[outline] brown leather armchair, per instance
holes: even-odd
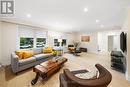
[[[86,72],[89,72],[87,70],[83,70],[75,71],[70,72],[68,69],[64,69],[64,73],[60,74],[60,78],[59,76],[60,80],[60,87],[107,87],[111,81],[112,80],[112,76],[110,72],[102,66],[99,64],[94,65],[96,66],[96,67],[99,71],[99,77],[95,79],[82,79],[75,76],[74,74]]]

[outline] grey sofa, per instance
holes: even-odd
[[[11,65],[13,73],[16,73],[25,69],[32,67],[41,63],[49,59],[53,58],[53,56],[50,52],[50,54],[46,54],[42,53],[42,49],[44,48],[34,48],[33,50],[32,48],[34,55],[35,56],[25,59],[21,59],[17,56],[15,52],[14,51],[11,55]]]

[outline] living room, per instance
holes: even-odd
[[[9,3],[12,5],[15,4],[13,8],[13,13],[8,13],[1,9],[0,20],[0,78],[0,87],[60,87],[108,87],[130,87],[130,72],[129,45],[130,19],[130,10],[129,8],[130,4],[129,0],[124,1],[110,0],[102,1],[104,0],[92,1],[78,0],[76,1],[72,0],[68,1],[62,0],[47,1],[43,0],[37,1],[28,1],[24,0],[20,1],[17,0],[10,3],[2,0],[1,3]],[[67,70],[70,70],[70,72],[75,71],[82,70],[81,74],[74,75],[74,77],[69,74],[71,79],[76,80],[75,78],[79,77],[81,82],[73,83],[65,81],[63,73],[68,72]],[[100,77],[101,72],[99,68],[103,68],[107,75],[102,77]],[[52,65],[53,69],[44,69],[45,68],[46,67],[50,67],[51,65],[50,61],[53,62],[58,62]],[[123,63],[115,66],[115,61],[119,61],[119,57]],[[40,68],[37,66],[44,66],[44,68]],[[44,78],[45,71],[47,76]],[[82,73],[85,72],[86,76]],[[44,70],[44,73],[40,70]],[[45,64],[48,63],[48,66]],[[78,86],[75,85],[78,84]]]

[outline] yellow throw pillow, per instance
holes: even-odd
[[[25,59],[33,56],[33,51],[24,51],[23,54],[23,59]]]
[[[46,47],[48,48],[43,48],[43,53],[52,53],[53,49],[52,47]]]
[[[20,58],[22,59],[23,58],[23,54],[24,50],[18,50],[17,52],[16,50],[16,55]]]

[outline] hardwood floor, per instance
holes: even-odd
[[[5,69],[0,70],[0,87],[59,87],[59,74],[62,73],[63,69],[65,68],[69,68],[71,70],[77,70],[81,69],[94,70],[96,69],[94,65],[97,63],[100,63],[101,64],[106,68],[112,73],[112,81],[108,87],[130,87],[130,81],[125,80],[125,75],[117,71],[111,69],[110,66],[110,56],[106,55],[100,55],[88,53],[83,53],[79,56],[75,56],[71,54],[64,54],[64,57],[68,58],[68,62],[66,62],[63,68],[58,72],[52,76],[46,81],[45,81],[41,79],[39,79],[38,83],[36,85],[32,86],[30,82],[31,82],[31,80],[35,77],[35,73],[32,70],[32,68],[29,69],[21,72],[16,75],[12,74],[10,68],[8,67]]]

